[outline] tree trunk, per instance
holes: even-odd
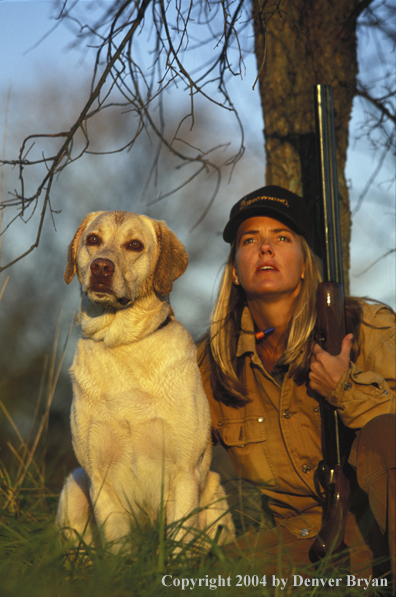
[[[279,184],[307,198],[315,227],[315,250],[321,256],[320,220],[318,205],[317,167],[315,154],[313,86],[317,84],[331,84],[333,88],[337,166],[345,287],[348,292],[349,248],[351,225],[348,190],[345,174],[348,140],[348,129],[355,89],[355,80],[357,72],[356,39],[355,29],[359,0],[293,0],[279,0],[274,10],[274,3],[266,0],[252,0],[255,36],[255,46],[259,75],[259,87],[265,124],[266,184]]]

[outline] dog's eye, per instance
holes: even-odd
[[[88,245],[95,245],[99,244],[99,238],[97,235],[93,234],[92,234],[87,237],[86,241]]]
[[[127,243],[126,248],[127,250],[136,251],[141,251],[143,250],[143,246],[139,241],[135,240],[134,240]]]

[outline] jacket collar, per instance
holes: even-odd
[[[268,378],[274,380],[280,387],[289,367],[288,366],[275,364],[271,374],[268,373],[257,352],[256,345],[254,323],[250,313],[249,308],[245,306],[242,314],[241,323],[241,332],[238,340],[236,356],[239,357],[250,354],[253,362],[263,370]]]
[[[241,326],[241,332],[238,340],[236,356],[239,357],[243,355],[249,353],[256,353],[256,345],[254,333],[254,323],[250,313],[249,309],[246,304],[242,313]]]

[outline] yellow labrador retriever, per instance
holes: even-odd
[[[144,216],[122,211],[93,212],[84,219],[69,247],[65,280],[68,285],[76,273],[81,286],[82,298],[78,322],[81,328],[81,335],[72,367],[73,397],[71,416],[73,447],[81,467],[69,475],[61,494],[56,521],[68,540],[82,536],[87,544],[99,535],[102,543],[111,543],[116,552],[125,542],[133,522],[142,512],[155,520],[163,502],[168,526],[182,519],[189,532],[178,526],[176,540],[190,540],[192,528],[205,530],[212,538],[221,525],[220,542],[233,539],[234,529],[218,474],[209,470],[211,460],[210,413],[196,361],[196,350],[190,335],[175,319],[167,298],[174,282],[187,268],[187,254],[182,244],[164,223]]]

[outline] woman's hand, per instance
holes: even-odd
[[[343,338],[340,355],[334,356],[325,351],[317,344],[315,344],[312,352],[309,377],[310,381],[310,387],[322,396],[327,397],[334,391],[339,381],[343,375],[349,368],[351,347],[352,349],[353,335],[349,334]]]

